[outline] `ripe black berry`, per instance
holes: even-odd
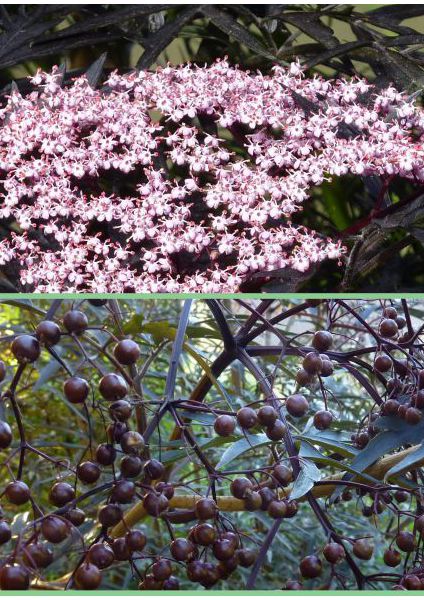
[[[243,567],[247,568],[253,565],[257,557],[257,553],[256,552],[252,550],[247,548],[244,548],[237,551],[237,555],[239,562],[239,564]]]
[[[54,544],[62,542],[70,533],[70,529],[68,523],[64,520],[58,516],[51,515],[44,518],[41,523],[41,531],[46,540]]]
[[[237,420],[239,425],[244,429],[249,429],[255,427],[258,421],[258,417],[256,411],[249,407],[245,407],[240,409],[237,413]]]
[[[147,541],[146,535],[142,531],[138,530],[128,531],[125,537],[127,545],[131,552],[139,552],[143,550],[146,545]]]
[[[165,472],[165,468],[163,464],[159,461],[155,459],[150,459],[145,463],[144,467],[144,471],[147,477],[153,480],[160,479]]]
[[[86,515],[84,511],[76,507],[74,507],[67,511],[64,516],[70,523],[76,527],[77,527],[81,526],[84,522],[86,518]]]
[[[382,320],[380,324],[379,331],[382,337],[387,338],[391,338],[395,337],[398,333],[398,327],[395,321],[389,318],[388,320],[387,318]]]
[[[136,431],[126,431],[120,438],[120,444],[123,451],[127,454],[135,454],[144,448],[145,444],[144,439],[142,435]]]
[[[130,339],[126,339],[119,342],[115,347],[113,352],[116,359],[120,364],[125,365],[131,365],[135,363],[139,358],[141,353],[139,347],[137,343]]]
[[[152,516],[157,517],[163,512],[167,510],[169,504],[168,500],[164,494],[158,494],[151,492],[146,494],[143,500],[143,506],[147,513]]]
[[[61,334],[59,326],[53,321],[45,320],[47,321],[41,321],[38,325],[35,332],[37,337],[39,341],[47,346],[52,346],[56,344],[60,341]]]
[[[293,479],[293,473],[291,468],[281,464],[275,466],[272,472],[273,477],[284,487],[288,485]]]
[[[197,501],[195,505],[195,510],[197,518],[200,520],[214,519],[216,517],[218,510],[217,506],[214,500],[209,498],[202,498]]]
[[[64,381],[64,393],[68,401],[75,404],[82,403],[87,399],[90,389],[88,382],[84,379],[78,376],[74,376]]]
[[[124,504],[126,503],[130,503],[134,497],[136,489],[134,482],[126,480],[121,480],[114,485],[112,492],[112,501],[115,502]]]
[[[177,538],[171,543],[170,548],[171,554],[174,559],[180,561],[188,561],[192,559],[195,555],[195,548],[194,544],[190,541],[184,538]]]
[[[5,449],[9,447],[12,441],[12,431],[10,427],[7,422],[1,421],[0,422],[0,449]]]
[[[25,590],[29,588],[30,579],[28,571],[20,565],[16,564],[12,564],[10,565],[3,565],[0,569],[0,588],[3,590]]]
[[[80,335],[87,329],[88,325],[88,320],[86,316],[83,312],[76,310],[71,310],[66,313],[63,318],[63,323],[67,331],[76,335]]]
[[[385,564],[391,567],[395,567],[399,565],[402,559],[401,553],[396,550],[396,549],[389,548],[385,550],[383,557]]]
[[[85,461],[77,466],[77,475],[78,479],[84,483],[89,484],[95,483],[99,478],[101,473],[100,469],[97,464],[90,461]]]
[[[323,331],[318,331],[314,334],[312,342],[312,346],[319,352],[325,352],[331,347],[333,342],[333,337],[330,331],[321,330]]]
[[[401,551],[406,552],[412,552],[415,548],[416,543],[414,535],[412,533],[405,531],[400,531],[396,537],[396,544]]]
[[[323,554],[326,560],[331,564],[335,564],[341,561],[345,558],[345,551],[342,545],[334,542],[330,542],[324,546],[323,550]]]
[[[303,395],[295,394],[288,397],[286,401],[286,408],[289,414],[295,417],[299,418],[305,415],[309,408],[309,403]]]
[[[236,549],[232,541],[226,538],[222,538],[217,540],[213,545],[212,550],[214,556],[219,560],[226,560],[232,557],[235,553]]]
[[[228,415],[221,415],[216,418],[214,425],[214,429],[217,434],[221,436],[226,437],[230,436],[235,430],[236,422],[234,418]]]
[[[259,421],[261,425],[268,427],[274,424],[278,417],[278,413],[273,407],[269,405],[265,405],[258,410],[257,415]]]
[[[100,569],[108,568],[113,562],[115,557],[113,552],[111,548],[102,543],[94,543],[90,548],[88,552],[87,557],[88,562],[93,564]]]
[[[367,539],[360,539],[355,541],[353,545],[352,550],[356,557],[362,560],[369,560],[373,554],[374,548],[370,541]]]
[[[120,561],[124,561],[128,560],[131,556],[131,551],[127,544],[125,537],[119,537],[111,542],[111,547],[113,551],[116,560]]]
[[[384,317],[388,318],[389,319],[396,319],[398,315],[396,308],[392,306],[388,306],[384,308],[383,313]]]
[[[278,418],[274,423],[274,424],[267,427],[265,431],[268,438],[273,441],[277,441],[282,439],[286,433],[287,429],[283,422]]]
[[[58,507],[64,507],[67,503],[72,501],[75,497],[75,491],[73,487],[69,484],[65,482],[57,482],[51,487],[49,494],[49,499],[52,504]]]
[[[14,339],[11,346],[11,350],[16,359],[21,363],[30,363],[34,362],[39,358],[40,354],[40,345],[36,337],[24,334],[19,336]]]
[[[269,503],[268,508],[268,512],[269,516],[275,519],[282,518],[286,516],[287,512],[287,504],[283,501],[278,500],[274,500]]]
[[[10,503],[16,505],[21,505],[27,502],[30,498],[30,491],[28,486],[22,481],[15,481],[8,484],[5,489],[5,494]]]
[[[0,545],[2,545],[8,542],[11,538],[12,532],[10,526],[4,521],[0,521]]]
[[[319,430],[324,430],[329,428],[333,420],[333,416],[330,412],[326,410],[322,410],[317,412],[314,416],[313,421],[315,427]]]
[[[95,453],[96,461],[103,466],[107,466],[113,464],[116,457],[116,451],[114,447],[110,444],[100,444],[97,448]]]
[[[314,352],[309,352],[304,358],[302,362],[302,366],[305,371],[311,375],[316,375],[321,371],[322,367],[322,359],[318,353]]]
[[[87,590],[92,590],[97,589],[100,585],[102,577],[100,572],[98,568],[93,564],[87,563],[83,563],[76,571],[74,577],[75,582],[78,589]]]
[[[244,477],[240,477],[233,480],[230,486],[230,490],[232,495],[236,498],[240,499],[244,499],[248,491],[252,490],[253,486],[252,482],[248,479]]]
[[[112,401],[119,400],[123,398],[127,395],[128,391],[128,387],[126,382],[122,376],[114,373],[110,373],[102,377],[99,384],[99,390],[102,396],[107,400]]]
[[[299,566],[301,574],[304,578],[315,578],[321,575],[322,569],[322,563],[320,559],[315,555],[309,555],[302,559]]]
[[[36,542],[35,543],[31,543],[24,547],[22,555],[23,562],[28,566],[32,568],[45,568],[51,564],[53,560],[53,553],[46,543]]]
[[[170,561],[166,559],[158,559],[152,566],[152,573],[156,580],[163,581],[169,578],[172,574],[172,566]]]
[[[112,419],[124,422],[128,420],[131,416],[132,412],[132,407],[130,403],[125,400],[120,399],[114,402],[109,406],[109,414]]]
[[[217,532],[215,528],[211,525],[207,523],[201,523],[195,527],[195,531],[194,535],[196,543],[197,543],[203,546],[208,546],[214,544],[217,538]]]
[[[127,455],[122,458],[120,464],[121,473],[123,477],[129,478],[133,478],[138,476],[142,471],[143,464],[141,459],[137,456],[133,455]]]
[[[101,525],[108,527],[111,527],[117,524],[122,520],[123,516],[123,512],[119,505],[115,504],[107,504],[99,509],[98,515],[98,519]]]
[[[410,408],[407,408],[405,413],[405,417],[404,417],[406,422],[411,425],[415,425],[419,423],[421,421],[422,415],[421,411],[416,408],[412,407],[408,407]]]

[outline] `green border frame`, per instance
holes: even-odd
[[[29,293],[0,293],[0,301],[5,300],[16,300],[25,299],[29,300],[62,299],[80,300],[89,299],[119,299],[130,300],[145,299],[158,300],[181,299],[191,299],[195,300],[202,299],[285,299],[289,300],[298,299],[337,299],[370,300],[395,299],[417,299],[424,300],[424,291],[421,293],[403,293],[400,291],[389,293],[375,292],[369,293],[301,293],[296,292],[290,293],[248,293],[226,294],[188,293],[121,293]]]
[[[0,293],[0,301],[64,299],[73,300],[98,299],[150,300],[176,300],[189,299],[198,300],[214,298],[219,299],[284,299],[288,300],[301,299],[351,299],[355,300],[408,299],[424,300],[424,293],[404,293],[397,291],[392,293],[278,293],[199,294],[181,293],[174,294],[166,293],[132,293],[124,294],[64,293]],[[413,591],[409,590],[402,591],[388,590],[301,590],[297,591],[283,590],[190,590],[168,591],[110,590],[81,591],[75,590],[38,590],[16,591],[0,591],[0,595],[15,596],[109,596],[113,597],[126,596],[165,596],[169,597],[178,596],[246,596],[250,597],[263,596],[325,596],[329,597],[346,596],[400,596],[406,593],[409,596],[424,596],[424,590]]]

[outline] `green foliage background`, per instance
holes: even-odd
[[[141,381],[142,400],[131,399],[143,406],[149,420],[163,397],[171,350],[183,301],[145,300],[119,301],[120,323],[109,308],[91,306],[86,299],[75,303],[64,299],[55,317],[59,324],[64,313],[72,307],[86,311],[90,328],[80,339],[88,353],[89,363],[70,336],[64,335],[55,350],[63,366],[44,349],[35,367],[30,367],[17,392],[29,443],[53,457],[74,465],[91,456],[91,449],[105,440],[104,409],[106,405],[97,392],[98,375],[95,366],[106,372],[114,370],[101,348],[110,352],[114,342],[110,335],[131,335],[142,347],[142,356],[136,368],[144,372]],[[420,424],[411,438],[411,429],[399,422],[389,426],[389,433],[359,452],[349,440],[373,408],[373,401],[355,379],[340,366],[325,382],[329,395],[329,406],[337,417],[330,431],[317,432],[310,417],[291,422],[292,432],[299,447],[306,475],[328,477],[347,468],[360,472],[387,452],[420,441],[424,434]],[[323,532],[307,503],[303,503],[296,519],[285,520],[267,556],[267,560],[257,582],[257,589],[280,589],[287,578],[297,578],[299,559],[325,544]],[[220,333],[204,300],[194,302],[176,380],[175,399],[186,400],[223,348]],[[245,435],[238,430],[231,438],[221,438],[213,434],[213,415],[198,412],[192,419],[191,430],[211,464],[233,470],[265,466],[271,458],[269,440],[262,434]],[[372,502],[355,495],[351,501],[327,505],[332,522],[338,531],[353,539],[371,534],[375,536],[376,549],[372,560],[360,565],[365,573],[386,571],[381,556],[397,529],[397,519],[387,510],[377,517],[365,518],[361,509]],[[171,480],[186,484],[183,493],[205,493],[207,485],[204,469],[195,454],[182,440],[168,441],[175,423],[168,415],[150,443],[151,454],[165,463],[170,470]],[[0,303],[0,358],[7,364],[7,376],[1,391],[6,390],[17,365],[9,349],[11,336],[18,333],[31,333],[51,305],[49,301],[12,300]],[[209,407],[233,410],[264,399],[256,381],[236,360],[225,371],[205,398]],[[274,345],[280,343],[277,334],[284,336],[295,346],[309,346],[313,332],[325,326],[326,310],[324,304],[306,309],[259,336],[253,345]],[[49,507],[48,490],[58,476],[73,484],[75,477],[64,467],[59,467],[32,453],[28,453],[23,476],[42,507]],[[300,365],[299,357],[279,354],[255,359],[270,381],[277,396],[283,398],[295,391],[295,374]],[[273,522],[266,512],[229,513],[225,516],[240,529],[249,547],[259,547]],[[341,314],[334,331],[337,335],[334,350],[344,352],[369,345],[368,335],[346,314]],[[62,385],[67,376],[65,367],[87,379],[92,387],[89,402],[90,414],[65,400]],[[53,583],[67,572],[81,551],[80,541],[76,538],[55,548],[56,560],[46,573],[47,580]],[[170,536],[161,520],[147,518],[139,525],[147,532],[151,552],[165,552]],[[136,585],[127,566],[117,566],[105,572],[102,587],[109,589],[132,589]],[[250,311],[236,300],[225,300],[220,304],[230,327],[235,332],[245,321]],[[82,505],[88,517],[81,530],[88,544],[98,531],[94,521],[98,507],[106,498],[98,493]],[[351,306],[372,326],[377,325],[381,314],[380,301],[350,301]],[[18,511],[2,499],[3,507],[12,520],[16,536],[32,517],[28,510]],[[248,570],[240,569],[228,580],[219,584],[224,589],[239,589],[245,585]],[[311,404],[310,415],[324,406],[318,387],[313,387],[305,392]],[[278,300],[267,314],[267,319],[304,301]],[[410,310],[414,323],[422,322],[424,314],[422,301],[410,301]],[[5,483],[10,479],[9,469],[16,473],[17,456],[6,464],[3,455],[0,476]],[[12,424],[16,445],[18,437],[13,417],[7,404],[1,404],[0,418]],[[230,479],[218,483],[217,495],[228,495]],[[323,577],[305,585],[315,588],[326,585],[327,570]],[[195,588],[180,569],[182,589]],[[189,525],[174,525],[177,535],[186,535]],[[100,482],[111,479],[111,471],[106,467]],[[394,480],[408,487],[412,482],[402,477]],[[370,382],[382,393],[378,379],[371,377]],[[78,484],[78,494],[91,487]],[[411,527],[412,521],[406,518],[402,526]],[[369,373],[358,364],[357,368],[369,378]],[[9,551],[4,545],[0,550],[0,557]],[[341,572],[348,576],[347,567],[341,565]],[[353,586],[350,577],[342,585]],[[299,487],[299,497],[306,490]]]

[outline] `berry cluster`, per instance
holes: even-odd
[[[327,258],[340,260],[345,252],[340,242],[292,223],[292,215],[302,210],[312,188],[337,175],[379,175],[387,184],[394,175],[421,182],[424,177],[422,145],[423,117],[421,109],[392,87],[378,91],[362,79],[327,81],[321,77],[305,78],[297,62],[287,68],[275,67],[269,75],[244,71],[221,60],[207,67],[185,66],[121,75],[113,73],[102,90],[92,89],[84,75],[67,87],[61,87],[61,71],[39,72],[31,79],[36,89],[24,98],[14,89],[0,115],[0,168],[2,183],[0,217],[11,233],[0,242],[0,263],[19,267],[21,288],[41,292],[234,292],[254,274],[289,269],[304,272]]]
[[[254,398],[225,402],[210,391],[212,382],[207,372],[189,396],[170,392],[169,376],[162,396],[146,398],[142,380],[153,354],[144,354],[145,335],[129,336],[117,301],[87,301],[97,306],[85,311],[85,300],[69,309],[56,306],[28,330],[3,336],[5,362],[0,362],[4,416],[0,423],[0,455],[6,476],[0,490],[0,588],[4,590],[48,586],[64,547],[68,553],[67,571],[60,578],[63,588],[89,589],[107,586],[110,573],[129,567],[135,585],[144,590],[173,590],[188,584],[210,588],[227,579],[245,580],[251,589],[266,558],[266,552],[280,527],[288,530],[303,519],[308,508],[324,531],[316,537],[314,553],[302,553],[283,586],[286,590],[318,585],[362,588],[379,582],[403,589],[422,589],[424,578],[422,547],[424,527],[418,464],[412,460],[402,478],[393,482],[378,470],[380,454],[375,454],[373,471],[368,478],[355,480],[349,464],[371,448],[375,438],[393,428],[393,448],[404,458],[414,440],[421,440],[423,376],[422,335],[424,329],[404,301],[401,307],[382,303],[366,321],[355,303],[342,300],[305,302],[263,317],[266,303],[255,308],[243,302],[244,309],[253,312],[233,334],[217,301],[207,301],[227,346],[214,360],[214,376],[225,382],[224,370],[237,358],[253,376],[261,394],[255,391]],[[85,414],[90,443],[83,453],[71,453],[67,460],[50,455],[27,421],[28,407],[22,399],[46,354],[60,369],[63,401],[76,414]],[[334,392],[335,381],[349,376],[361,390],[357,397],[365,407],[352,437],[342,439],[342,456],[335,451],[343,417],[340,402]],[[251,356],[282,354],[286,365],[284,383],[272,385]],[[370,526],[355,535],[332,522],[331,516],[339,504],[357,512]],[[321,447],[317,464],[330,478],[316,478],[299,493],[311,466],[311,455],[303,455],[302,442]],[[169,370],[172,375],[188,325],[188,313],[182,311]],[[232,465],[224,462],[222,449],[244,441],[249,443]],[[36,482],[29,473],[34,459],[56,475]],[[388,573],[371,572],[377,551],[377,537]],[[269,531],[258,528],[253,536],[243,519],[257,519],[269,522]],[[281,336],[281,345],[267,346],[261,334],[268,331]],[[320,323],[321,327],[300,332],[299,323],[306,314],[306,323]],[[30,516],[18,532],[12,523],[21,512]],[[155,531],[163,525],[167,541],[158,547]],[[318,500],[340,490],[333,501],[325,504]],[[182,463],[166,456],[182,450]],[[391,526],[378,529],[379,519],[387,519]],[[289,317],[299,320],[292,334]],[[207,443],[201,444],[199,436],[207,431]],[[283,329],[276,328],[279,321],[287,321]],[[119,323],[117,336],[111,323]],[[99,324],[92,315],[102,315]],[[264,449],[256,453],[255,443]],[[369,533],[373,522],[377,531]],[[149,527],[139,526],[143,519]]]

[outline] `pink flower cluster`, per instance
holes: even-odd
[[[13,90],[5,107],[0,110],[0,219],[12,232],[0,242],[0,264],[19,264],[21,288],[41,292],[235,292],[254,273],[289,268],[304,272],[326,258],[340,259],[345,249],[337,242],[291,223],[292,214],[301,211],[312,187],[341,174],[395,176],[424,181],[423,111],[392,87],[378,91],[361,79],[329,81],[317,76],[305,78],[297,62],[286,69],[276,66],[268,76],[231,67],[225,59],[205,68],[189,65],[121,75],[112,72],[103,90],[92,90],[85,77],[76,78],[69,87],[61,87],[59,69],[33,76],[34,91],[25,97]],[[355,136],[339,136],[341,126],[355,126]],[[314,112],[304,108],[294,92],[314,105]]]

